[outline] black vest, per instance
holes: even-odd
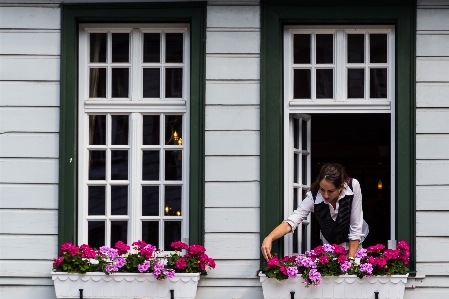
[[[331,244],[339,244],[349,241],[348,237],[350,225],[350,221],[353,197],[353,195],[347,195],[339,200],[339,211],[337,217],[335,221],[332,219],[328,205],[324,201],[320,203],[314,205],[314,212],[316,216],[318,222],[321,228],[321,232],[325,239]],[[352,190],[352,177],[347,183],[350,189]],[[316,200],[317,193],[312,193],[314,203]]]

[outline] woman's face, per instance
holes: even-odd
[[[319,186],[320,184],[320,188],[319,190],[324,199],[329,202],[335,200],[333,199],[338,199],[339,193],[340,195],[341,186],[337,188],[334,184],[329,182],[324,179],[320,181]]]

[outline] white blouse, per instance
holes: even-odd
[[[345,195],[354,195],[352,203],[352,207],[350,221],[350,227],[348,236],[349,240],[357,240],[362,241],[368,233],[368,225],[364,225],[362,205],[362,197],[360,184],[356,179],[352,179],[352,191],[346,183],[340,194],[336,204],[335,210],[332,205],[323,198],[320,192],[317,193],[315,204],[324,202],[328,205],[332,219],[335,221],[338,215],[339,207],[339,202],[341,198],[345,197]],[[314,203],[311,191],[308,191],[305,198],[298,207],[288,218],[283,221],[288,223],[292,228],[293,232],[301,222],[306,219],[309,214],[314,211]],[[322,236],[323,243],[329,243]]]

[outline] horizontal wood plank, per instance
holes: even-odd
[[[47,183],[51,184],[58,183],[59,161],[56,159],[21,159],[11,158],[9,159],[0,159],[0,183]]]
[[[12,7],[0,7],[0,15],[2,16],[0,19],[0,28],[17,29],[21,28],[28,29],[61,29],[61,12],[60,8],[55,7],[19,6],[14,6]]]
[[[416,133],[449,133],[449,110],[425,109],[418,109],[416,113]]]
[[[449,34],[418,34],[416,42],[416,56],[449,56],[447,49],[449,49]]]
[[[202,278],[201,279],[198,283],[198,287],[227,287],[231,286],[236,287],[260,287],[260,280],[258,277],[248,278],[212,278],[207,275],[206,277]]]
[[[445,210],[449,211],[449,201],[447,195],[449,192],[449,186],[418,186],[416,189],[416,210],[419,211],[432,210],[437,211],[435,210],[440,210],[444,211]]]
[[[436,262],[438,263],[417,263],[416,266],[417,271],[419,275],[440,275],[449,276],[449,262],[445,263],[440,263]]]
[[[44,134],[40,133],[8,133],[6,134],[0,134],[0,157],[35,157],[54,158],[58,158],[59,154],[59,133],[53,133]]]
[[[50,260],[43,261],[39,260],[24,261],[22,260],[0,260],[0,277],[50,277],[50,271],[52,268],[52,261]]]
[[[218,27],[225,28],[223,27],[233,28],[252,27],[260,28],[260,6],[207,6],[207,27]]]
[[[433,9],[417,9],[417,30],[449,30],[449,22],[446,21],[449,19],[449,9],[439,8]]]
[[[416,80],[419,82],[449,82],[449,72],[446,71],[449,67],[449,58],[445,57],[418,57],[416,60]]]
[[[449,262],[449,256],[447,253],[449,250],[449,238],[435,237],[416,237],[416,257],[417,263],[426,262]]]
[[[55,291],[53,286],[15,286],[8,285],[4,286],[0,286],[0,298],[23,298],[56,299]]]
[[[205,246],[207,249],[207,254],[217,260],[224,259],[241,260],[258,259],[260,254],[260,237],[258,233],[205,233]]]
[[[54,285],[52,280],[51,277],[28,277],[24,279],[23,277],[0,277],[0,285],[31,286],[52,286]]]
[[[418,83],[416,86],[416,100],[418,108],[423,107],[449,107],[449,83]]]
[[[228,287],[198,287],[197,293],[195,298],[198,299],[263,299],[262,287],[234,287],[231,285]]]
[[[260,177],[260,161],[259,157],[247,156],[249,157],[206,157],[205,162],[205,181],[231,181],[235,182],[242,181],[259,181]]]
[[[34,56],[0,56],[0,80],[19,81],[32,81],[36,80],[43,81],[58,81],[60,77],[60,61],[59,57],[41,56],[40,57]]]
[[[226,82],[220,81],[206,81],[206,104],[231,105],[260,105],[260,86],[259,82],[234,82],[230,81]]]
[[[416,159],[449,159],[449,151],[447,150],[449,147],[449,134],[431,134],[427,135],[416,135]]]
[[[439,212],[431,211],[418,211],[416,214],[416,236],[428,237],[437,236],[449,236],[449,226],[441,224],[448,222],[446,221],[449,217],[449,211],[437,211]]]
[[[421,288],[417,289],[406,289],[404,295],[404,299],[445,299],[449,298],[449,289],[443,288]]]
[[[253,232],[260,232],[260,212],[259,208],[206,208],[205,213],[205,233],[221,232],[225,233],[236,232],[242,233]]]
[[[259,207],[260,205],[259,201],[260,195],[260,182],[206,182],[205,187],[205,207]]]
[[[251,106],[246,106],[242,107],[236,106],[206,106],[206,130],[212,130],[216,131],[221,130],[229,131],[246,130],[260,130],[260,111],[259,107]]]
[[[260,155],[260,133],[257,131],[206,131],[205,138],[205,155]]]
[[[449,161],[444,161],[446,160],[440,161],[441,160],[435,161],[429,161],[423,160],[425,161],[417,161],[416,168],[416,185],[428,185],[432,186],[439,185],[449,185],[449,178],[447,174],[449,173]]]
[[[216,260],[216,268],[209,271],[207,276],[211,278],[255,278],[256,274],[260,267],[260,263],[259,260]]]
[[[260,53],[260,32],[233,32],[225,31],[221,32],[213,31],[207,33],[206,53],[210,54],[221,53]]]
[[[260,58],[257,56],[247,56],[213,55],[207,55],[206,58],[206,80],[259,80],[260,76]]]
[[[0,255],[3,260],[13,259],[24,260],[50,260],[56,257],[58,253],[57,248],[57,235],[48,236],[50,235],[31,236],[19,235],[0,235]]]
[[[58,185],[54,184],[54,185],[47,184],[43,185],[35,184],[0,184],[0,209],[58,209]]]
[[[449,0],[417,0],[417,5],[420,6],[436,6],[438,5],[449,6]]]
[[[2,209],[0,212],[0,234],[47,234],[45,235],[53,234],[57,234],[58,230],[58,212],[55,210],[50,211],[46,210],[16,210]]]
[[[60,32],[36,32],[18,31],[10,32],[0,32],[0,54],[21,55],[60,55],[60,42],[61,36]]]
[[[41,132],[50,133],[59,132],[59,108],[53,107],[0,107],[0,131],[4,133],[23,132]]]

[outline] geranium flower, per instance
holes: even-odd
[[[346,260],[347,262],[347,259],[345,255],[340,255],[337,260],[340,264],[345,262]]]
[[[320,256],[319,258],[319,262],[322,264],[328,264],[329,262],[328,257],[326,256]]]
[[[126,244],[121,241],[120,241],[116,242],[116,243],[114,247],[118,250],[119,255],[127,253],[130,249],[130,246]]]
[[[363,248],[362,248],[356,252],[355,256],[358,258],[363,258],[367,256],[367,250]]]
[[[287,275],[292,278],[296,278],[297,274],[298,274],[298,270],[297,267],[287,267]]]
[[[60,265],[64,260],[64,258],[63,257],[60,257],[53,259],[54,260],[53,265],[54,268],[58,268]]]
[[[333,247],[334,245],[334,253],[340,255],[344,255],[348,252],[347,251],[344,246],[334,244]]]
[[[268,267],[278,266],[279,264],[279,259],[276,257],[272,257],[268,262]]]
[[[195,244],[194,244],[190,246],[189,253],[192,254],[197,254],[204,253],[206,250],[203,246]]]
[[[340,266],[340,270],[343,272],[349,271],[347,270],[351,268],[351,263],[348,261],[343,262]]]
[[[176,241],[171,243],[171,247],[172,247],[178,250],[188,249],[189,246],[187,244],[180,241]]]
[[[187,265],[186,262],[185,258],[181,258],[177,260],[175,264],[175,267],[179,269],[185,269]]]

